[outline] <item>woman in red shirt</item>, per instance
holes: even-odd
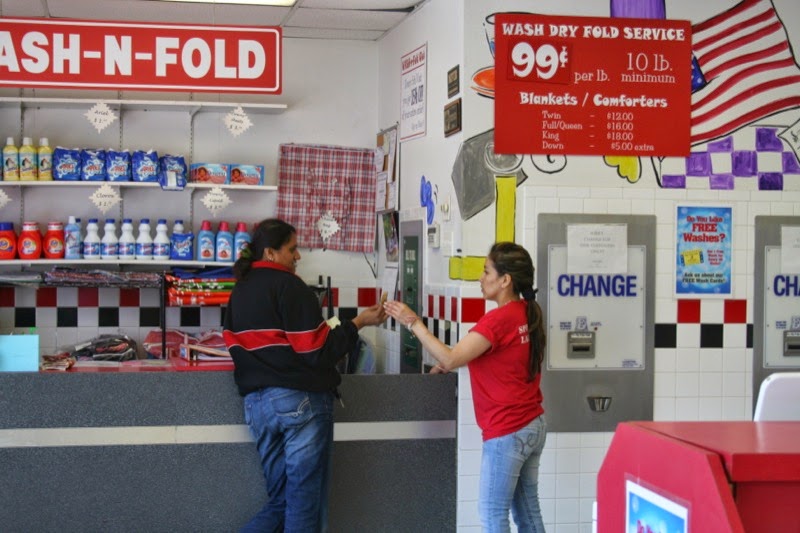
[[[538,497],[538,468],[546,437],[546,427],[540,386],[541,368],[546,340],[541,309],[535,300],[534,269],[530,255],[521,245],[502,241],[493,245],[486,259],[480,283],[484,299],[497,303],[497,308],[486,313],[462,340],[451,349],[429,332],[418,316],[405,304],[395,301],[386,302],[384,306],[388,314],[406,326],[420,341],[422,345],[438,362],[434,372],[447,371],[466,365],[469,370],[476,420],[482,431],[483,442],[479,501],[479,512],[484,530],[490,532],[509,532],[509,508],[520,532],[545,532]]]

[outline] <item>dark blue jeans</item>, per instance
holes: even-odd
[[[262,509],[241,531],[265,533],[277,532],[294,533],[312,533],[326,530],[330,461],[333,438],[333,394],[329,392],[318,393],[273,387],[248,394],[244,400],[244,416],[257,445],[265,478],[269,500]]]

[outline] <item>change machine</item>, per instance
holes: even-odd
[[[400,279],[401,301],[407,305],[420,316],[422,308],[422,285],[424,244],[423,237],[423,224],[421,220],[402,221],[399,228],[400,238]],[[400,373],[419,373],[423,372],[422,359],[422,346],[418,339],[404,327],[400,327]]]
[[[632,420],[653,420],[655,248],[656,217],[651,216],[540,214],[538,218],[537,243],[537,298],[544,313],[547,347],[543,367],[542,386],[549,430],[559,432],[614,431],[618,422]]]
[[[774,372],[787,371],[800,371],[800,216],[756,216],[755,221],[755,239],[753,343],[753,409],[757,401],[758,392],[764,379]]]

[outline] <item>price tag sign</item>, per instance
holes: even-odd
[[[106,213],[120,202],[121,198],[117,190],[112,187],[108,184],[102,184],[90,197],[90,201],[104,214]]]
[[[600,155],[688,156],[690,148],[691,76],[692,71],[691,28],[689,21],[552,16],[529,14],[498,13],[495,17],[495,152],[502,154],[575,154]]]
[[[219,187],[214,187],[203,196],[201,200],[203,204],[212,214],[214,218],[232,203],[232,201],[228,195]]]

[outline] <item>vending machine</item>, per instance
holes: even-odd
[[[560,432],[589,431],[613,431],[619,422],[629,420],[653,420],[655,248],[656,216],[633,215],[539,214],[537,228],[537,299],[543,310],[547,337],[547,344],[543,367],[542,387],[549,430]]]
[[[759,389],[764,379],[774,372],[800,371],[800,216],[756,216],[755,222],[754,308],[753,327],[753,408],[756,403]]]

